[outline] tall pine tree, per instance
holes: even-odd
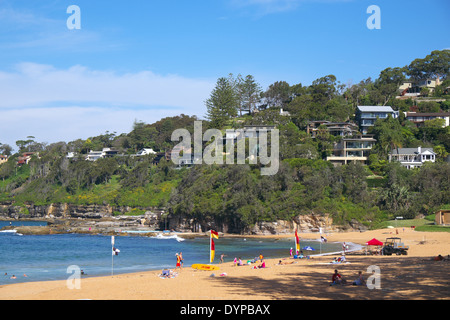
[[[215,87],[211,93],[210,98],[205,101],[207,109],[207,117],[210,121],[213,128],[221,128],[232,118],[237,116],[238,101],[232,78],[222,77],[218,79]]]

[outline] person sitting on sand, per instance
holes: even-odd
[[[354,282],[353,280],[353,285],[364,285],[365,283],[365,281],[361,271],[359,271],[358,273],[358,277]]]
[[[329,285],[334,285],[338,284],[340,285],[345,283],[345,281],[340,274],[339,275],[337,268],[336,270],[335,268],[334,273],[332,276],[332,283]]]
[[[263,258],[262,263],[257,267],[260,268],[265,268],[266,266],[264,259]]]
[[[445,258],[440,254],[438,256],[430,258],[431,259],[422,259],[422,261],[439,261],[450,260]]]
[[[238,266],[243,266],[243,263],[240,257],[239,256],[238,262]]]
[[[447,259],[445,258],[440,254],[432,259],[435,261],[440,261],[449,260],[447,257]]]

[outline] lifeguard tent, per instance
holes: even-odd
[[[435,221],[436,225],[450,225],[450,209],[442,209],[435,213]]]

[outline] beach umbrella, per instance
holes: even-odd
[[[305,246],[307,247],[303,247],[302,250],[305,250],[314,251],[315,249],[309,246]]]
[[[366,241],[366,245],[369,245],[382,246],[383,244],[384,243],[374,238],[373,239],[367,242]]]

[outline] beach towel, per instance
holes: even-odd
[[[162,270],[162,272],[159,276],[159,278],[164,279],[170,279],[174,278],[179,274],[175,272],[174,272],[171,270]]]

